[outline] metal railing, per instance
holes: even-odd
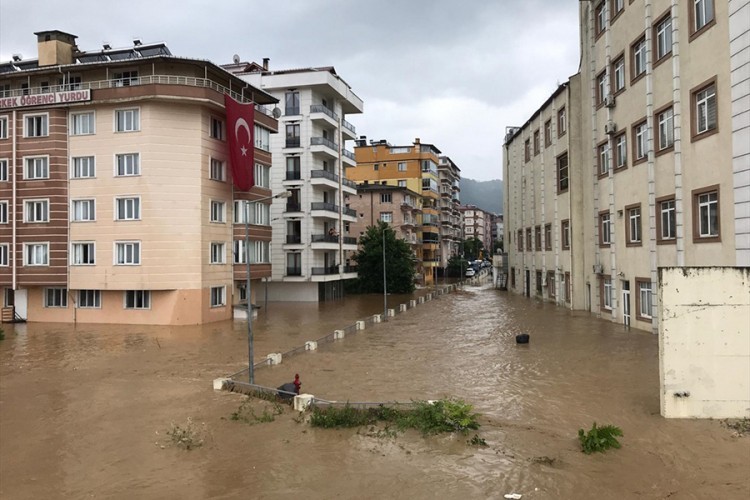
[[[311,243],[338,243],[340,238],[336,235],[322,234],[312,234],[311,237]]]
[[[357,215],[357,213],[355,209],[347,208],[345,207],[343,210],[343,214],[346,215],[356,217]]]
[[[356,130],[354,126],[355,125],[353,125],[344,119],[341,121],[343,128],[344,128],[356,135]]]
[[[287,267],[286,270],[286,276],[302,276],[302,271],[301,267]]]
[[[357,266],[350,265],[346,265],[345,267],[344,265],[344,273],[356,273],[357,271]]]
[[[310,137],[310,146],[316,146],[320,145],[325,146],[329,148],[338,153],[338,145],[332,141],[329,140],[323,137]]]
[[[318,267],[311,267],[311,274],[315,276],[316,275],[328,275],[339,274],[338,266]]]
[[[352,152],[345,149],[343,149],[342,152],[343,156],[344,156],[354,161],[355,160],[355,156]]]
[[[334,120],[338,122],[338,115],[327,107],[321,104],[315,104],[310,106],[310,113],[322,113],[328,116]]]
[[[287,202],[285,211],[288,212],[300,212],[301,210],[301,206],[299,203]]]
[[[343,180],[342,178],[342,184],[357,190],[357,186],[356,182],[344,178]]]
[[[300,137],[287,137],[285,143],[285,147],[288,148],[296,148],[301,147],[301,144]]]
[[[357,244],[357,238],[355,237],[344,236],[343,239],[343,243],[346,244]]]
[[[299,171],[286,171],[285,181],[286,180],[301,180],[301,172]]]
[[[286,238],[286,243],[289,244],[301,244],[301,235],[287,235]]]
[[[285,107],[285,116],[295,115],[299,115],[301,114],[300,107],[298,106],[289,106]]]
[[[333,203],[321,202],[311,202],[311,210],[320,210],[333,212],[338,213],[339,207]]]
[[[338,183],[338,175],[332,172],[322,169],[315,169],[311,171],[311,178],[325,178],[333,181]]]

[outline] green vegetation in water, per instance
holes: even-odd
[[[722,420],[722,424],[729,429],[733,431],[733,435],[736,437],[742,437],[750,434],[750,418],[742,418],[740,419],[726,419]]]
[[[595,452],[603,452],[610,448],[618,448],[622,447],[616,437],[623,437],[622,429],[613,425],[608,425],[600,427],[594,422],[590,431],[586,432],[583,429],[579,429],[578,436],[581,446],[582,451],[587,454]]]
[[[204,423],[200,428],[193,423],[192,418],[188,417],[185,425],[183,426],[172,422],[170,430],[167,431],[167,434],[176,446],[190,450],[200,447],[204,443],[205,425]]]
[[[470,430],[477,430],[480,425],[477,420],[478,414],[472,412],[473,406],[457,399],[445,399],[432,402],[420,401],[415,401],[412,409],[397,409],[381,405],[375,408],[359,409],[347,405],[342,408],[314,408],[310,418],[310,423],[313,427],[332,428],[347,428],[371,425],[381,422],[394,425],[398,430],[415,429],[420,431],[424,435],[430,435],[442,433],[457,432],[465,434]]]
[[[0,329],[0,340],[4,340],[5,338],[4,330],[1,327]]]
[[[233,412],[230,416],[231,420],[244,422],[253,425],[259,423],[273,422],[276,416],[281,415],[284,411],[282,406],[276,401],[271,402],[271,407],[266,406],[260,415],[256,414],[255,410],[252,405],[254,401],[248,397],[241,404],[237,411]]]
[[[488,446],[485,439],[480,437],[476,434],[471,439],[467,441],[467,443],[473,446],[486,447]]]

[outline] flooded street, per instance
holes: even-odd
[[[658,344],[657,337],[486,287],[468,286],[335,342],[320,345],[319,350],[290,357],[279,366],[256,369],[256,382],[274,387],[300,374],[304,391],[331,400],[370,401],[429,399],[452,396],[470,402],[482,416],[479,434],[489,446],[481,449],[467,445],[468,436],[423,437],[413,432],[387,438],[368,435],[365,430],[322,430],[298,422],[290,409],[270,423],[251,425],[229,419],[244,396],[211,390],[211,380],[241,370],[247,363],[246,323],[230,322],[196,327],[80,326],[37,324],[6,326],[6,340],[0,342],[0,498],[418,498],[502,498],[504,493],[522,493],[524,500],[540,498],[747,498],[750,493],[750,438],[736,438],[717,421],[665,420],[659,414]],[[273,352],[284,352],[383,310],[382,295],[324,304],[270,303],[254,323],[256,361]],[[622,427],[622,449],[590,456],[580,453],[576,433],[594,422]],[[172,422],[184,424],[189,416],[205,429],[205,445],[189,452],[169,445],[166,433]],[[514,336],[522,331],[532,335],[529,346],[516,346]],[[409,298],[391,296],[388,307],[397,308]]]

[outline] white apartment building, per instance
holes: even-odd
[[[274,200],[271,210],[271,222],[274,234],[271,253],[272,275],[267,287],[269,300],[302,301],[321,301],[342,297],[344,280],[357,277],[356,269],[347,265],[348,258],[358,249],[356,235],[350,235],[349,224],[357,221],[357,212],[345,205],[345,195],[357,195],[356,184],[344,177],[344,166],[356,166],[353,153],[345,148],[345,141],[356,139],[355,128],[344,117],[363,112],[363,102],[332,67],[309,68],[272,71],[268,69],[268,58],[262,64],[237,62],[224,68],[280,100],[280,104],[273,114],[279,118],[279,133],[266,138],[256,137],[256,141],[270,140],[270,150],[278,155],[273,161],[271,188],[273,193],[291,192],[291,198]]]
[[[439,156],[438,170],[440,181],[440,198],[439,202],[440,212],[440,228],[441,244],[440,251],[441,267],[445,268],[448,264],[449,257],[460,254],[460,243],[462,235],[462,228],[460,206],[460,168],[447,156]]]

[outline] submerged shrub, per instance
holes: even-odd
[[[581,446],[582,451],[587,454],[595,452],[603,452],[610,448],[618,448],[622,447],[616,437],[624,436],[620,428],[613,425],[607,425],[599,428],[595,422],[590,430],[587,434],[583,429],[579,429],[578,436]]]

